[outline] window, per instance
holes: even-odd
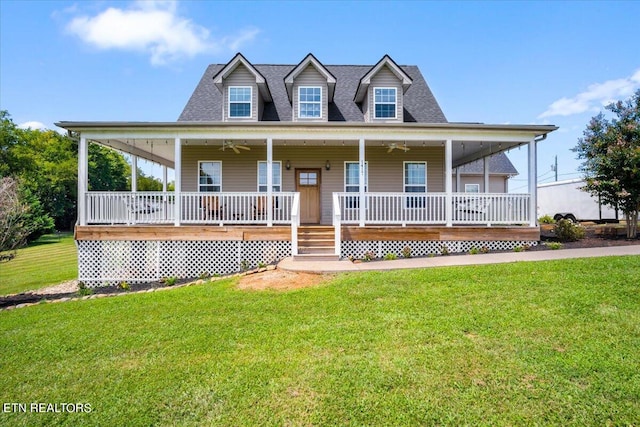
[[[359,162],[345,162],[345,176],[344,180],[345,192],[352,192],[359,193],[359,179],[360,175],[359,170]],[[345,207],[354,209],[359,207],[359,197],[347,197],[345,201]],[[368,191],[368,162],[365,162],[365,191]]]
[[[229,118],[246,118],[251,117],[252,97],[252,87],[229,87]]]
[[[404,162],[404,193],[426,193],[426,162]],[[425,207],[425,197],[407,197],[406,207],[413,208]]]
[[[322,91],[321,87],[299,87],[298,112],[298,118],[321,118],[322,104]]]
[[[375,118],[396,118],[396,88],[374,88],[374,98]]]
[[[267,161],[258,161],[258,192],[267,192]],[[272,191],[277,192],[281,191],[281,161],[273,161],[272,164]]]
[[[479,184],[465,184],[465,193],[479,193]]]
[[[222,180],[221,168],[222,166],[220,161],[199,161],[199,184],[198,191],[203,192],[221,192]]]

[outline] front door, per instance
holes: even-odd
[[[296,179],[296,191],[300,193],[300,222],[303,224],[320,224],[320,175],[321,169],[295,169]]]

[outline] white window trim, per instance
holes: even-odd
[[[227,93],[227,117],[230,119],[249,119],[253,117],[253,86],[229,86]],[[231,107],[230,109],[232,103],[230,99],[230,92],[232,88],[239,89],[237,88],[246,89],[246,88],[250,89],[250,96],[249,105],[250,107],[249,112],[249,116],[231,116]]]
[[[347,164],[358,164],[359,166],[359,161],[344,161],[343,182],[343,187],[345,194],[347,191]],[[368,191],[368,176],[369,178],[368,169],[368,161],[365,161],[365,191]]]
[[[403,161],[402,171],[403,173],[403,193],[409,194],[411,194],[406,192],[406,186],[407,188],[406,179],[406,164],[412,164],[419,163],[424,164],[425,168],[424,174],[425,173],[424,179],[425,177],[425,185],[424,183],[425,191],[426,194],[427,190],[427,182],[428,184],[427,177],[427,162],[425,161]],[[412,185],[410,186],[414,186],[416,185]]]
[[[397,119],[398,115],[398,89],[395,87],[374,87],[372,92],[373,114],[373,118],[376,120],[386,120]],[[391,89],[395,91],[395,101],[393,104],[395,105],[394,112],[394,117],[376,117],[376,104],[387,105],[392,104],[388,102],[376,102],[375,97],[375,93],[376,89]]]
[[[323,118],[323,93],[322,86],[310,86],[307,85],[303,86],[298,86],[298,119],[304,119],[317,120]],[[320,89],[320,101],[318,102],[320,106],[320,117],[305,117],[301,116],[301,109],[300,90],[304,88]],[[317,102],[311,102],[305,101],[305,103],[311,103],[315,104]]]
[[[266,159],[262,161],[257,161],[257,175],[256,179],[257,183],[257,192],[260,192],[260,164],[262,163],[267,164],[267,163]],[[280,188],[280,192],[282,192],[282,162],[280,161],[272,161],[273,164],[279,164],[280,166],[279,178],[280,180],[279,186]],[[264,186],[266,187],[267,185],[265,182]],[[274,183],[272,183],[272,186],[274,186]]]
[[[222,161],[220,160],[199,160],[198,163],[197,184],[198,193],[199,192],[201,192],[201,185],[206,185],[204,184],[200,184],[200,176],[201,164],[204,163],[219,163],[220,165],[220,193],[222,192],[223,176],[222,165]]]
[[[465,193],[480,193],[480,184],[474,183],[467,183],[469,184],[465,184]],[[468,188],[473,187],[477,188],[477,191],[469,191]]]

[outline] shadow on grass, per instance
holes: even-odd
[[[25,247],[33,247],[45,245],[55,243],[59,243],[61,239],[72,236],[73,232],[67,231],[65,232],[60,232],[52,234],[43,235],[35,241],[30,243]]]

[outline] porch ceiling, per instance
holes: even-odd
[[[543,138],[558,127],[547,125],[489,125],[468,123],[422,124],[411,123],[395,124],[377,124],[373,123],[359,124],[337,123],[309,124],[268,122],[264,123],[184,123],[180,122],[166,123],[137,123],[63,122],[56,125],[79,133],[90,141],[174,168],[175,138],[180,138],[184,145],[208,145],[221,148],[225,140],[248,146],[266,146],[266,138],[271,136],[274,146],[358,146],[359,138],[364,138],[366,148],[392,143],[405,145],[410,148],[444,146],[446,140],[452,139],[453,168],[484,157],[524,145],[535,138]]]

